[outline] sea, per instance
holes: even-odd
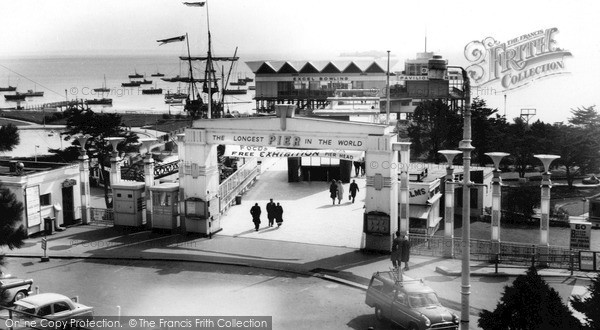
[[[126,55],[34,56],[6,57],[0,58],[0,87],[16,86],[19,93],[31,90],[44,92],[44,97],[29,97],[19,103],[24,108],[65,100],[110,98],[114,101],[112,105],[89,105],[92,110],[103,112],[132,113],[182,113],[183,106],[165,104],[164,95],[167,91],[175,92],[179,89],[186,91],[188,87],[186,83],[166,82],[150,75],[159,72],[166,77],[187,76],[189,71],[187,62],[181,61],[177,55]],[[246,94],[232,95],[225,95],[225,110],[251,114],[255,111],[254,90],[248,90]],[[254,78],[253,74],[241,58],[231,69],[230,82],[245,77]],[[122,83],[131,81],[127,76],[136,72],[144,75],[145,79],[152,80],[152,84],[135,87],[121,87]],[[14,94],[14,92],[0,92],[0,109],[17,108],[17,102],[4,100],[3,94]],[[230,62],[215,64],[217,78],[221,79],[221,70],[227,75],[230,68]],[[196,61],[193,65],[194,78],[204,78],[204,66]],[[163,94],[147,95],[142,94],[142,89],[147,89],[153,87],[163,89]],[[110,92],[94,92],[93,89],[103,87],[105,80]],[[255,82],[251,82],[247,86],[239,88],[246,89]],[[206,93],[203,98],[206,102]]]

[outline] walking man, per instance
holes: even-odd
[[[404,235],[401,242],[400,247],[401,245],[400,251],[401,249],[401,257],[399,266],[401,267],[401,263],[404,262],[405,266],[404,270],[407,271],[409,270],[408,261],[409,261],[411,244],[409,240],[407,235]]]
[[[335,180],[333,180],[331,181],[330,190],[330,196],[332,200],[333,204],[334,205],[335,205],[335,201],[337,194],[338,190],[337,185]]]
[[[355,201],[356,194],[359,190],[359,188],[355,181],[356,180],[353,180],[349,188],[349,199],[351,199],[353,204]]]
[[[276,206],[275,207],[275,212],[276,222],[279,228],[282,224],[283,220],[282,216],[283,212],[283,209],[279,202],[278,202]]]
[[[361,169],[361,162],[359,161],[354,161],[353,164],[355,171],[355,176],[358,177],[360,173]]]
[[[338,204],[340,204],[342,199],[343,199],[344,195],[344,191],[343,184],[341,180],[338,180],[337,183],[337,192]],[[335,205],[335,200],[334,203]]]
[[[400,232],[398,231],[396,232],[396,236],[394,239],[392,244],[391,259],[393,266],[394,269],[397,269],[400,265],[399,266],[402,251],[401,250],[401,245]]]
[[[250,210],[250,214],[252,215],[252,222],[254,223],[255,227],[255,231],[258,231],[261,221],[260,222],[261,209],[257,202]]]
[[[269,203],[267,203],[266,208],[269,225],[269,227],[272,227],[274,223],[275,215],[275,208],[276,206],[272,199],[271,198]]]

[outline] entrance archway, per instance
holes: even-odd
[[[399,191],[398,168],[398,152],[401,146],[392,127],[383,125],[353,122],[347,122],[310,118],[294,118],[295,105],[277,105],[277,117],[230,118],[226,119],[197,121],[185,131],[183,156],[180,167],[180,192],[184,205],[182,209],[187,231],[193,231],[197,228],[212,228],[213,232],[221,228],[219,212],[219,177],[217,155],[217,144],[325,150],[335,149],[364,151],[366,166],[366,194],[363,232],[365,236],[363,248],[369,250],[390,251],[393,235],[398,230],[408,232],[408,213],[406,209],[402,210],[403,217],[398,222],[398,195]],[[198,210],[199,205],[205,208],[202,212]],[[194,225],[199,221],[201,225]]]

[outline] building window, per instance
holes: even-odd
[[[51,195],[49,192],[48,194],[40,195],[40,205],[42,206],[46,206],[51,205]]]

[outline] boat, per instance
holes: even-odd
[[[167,98],[169,99],[165,99],[165,104],[181,104],[183,103],[183,99]]]
[[[165,100],[168,99],[172,98],[173,99],[185,99],[189,96],[187,93],[183,93],[178,91],[179,92],[174,93],[168,92],[165,94]]]
[[[112,99],[108,98],[103,98],[99,99],[85,100],[84,103],[88,105],[112,105]]]
[[[138,82],[141,84],[152,84],[152,80],[143,79],[144,80]]]
[[[131,82],[122,83],[121,86],[124,87],[139,87],[141,84],[141,82],[137,81],[129,81]]]
[[[162,88],[156,88],[152,87],[149,89],[142,89],[142,94],[162,94],[163,91]]]
[[[136,70],[135,71],[134,69],[135,73],[128,76],[128,77],[133,79],[144,78],[144,75],[140,74],[138,74]]]
[[[110,88],[107,88],[106,83],[106,78],[104,75],[104,82],[102,87],[100,88],[94,88],[93,91],[95,92],[99,92],[103,93],[106,92],[110,92]]]
[[[24,101],[26,96],[24,95],[26,94],[16,92],[15,94],[8,94],[4,95],[5,99],[8,101]]]
[[[157,67],[157,72],[150,75],[153,77],[164,77],[164,74],[159,72],[158,68]]]
[[[16,91],[16,87],[8,85],[10,86],[6,87],[0,87],[0,92],[15,91]]]
[[[247,90],[245,89],[226,89],[222,92],[226,95],[242,95],[247,93]]]

